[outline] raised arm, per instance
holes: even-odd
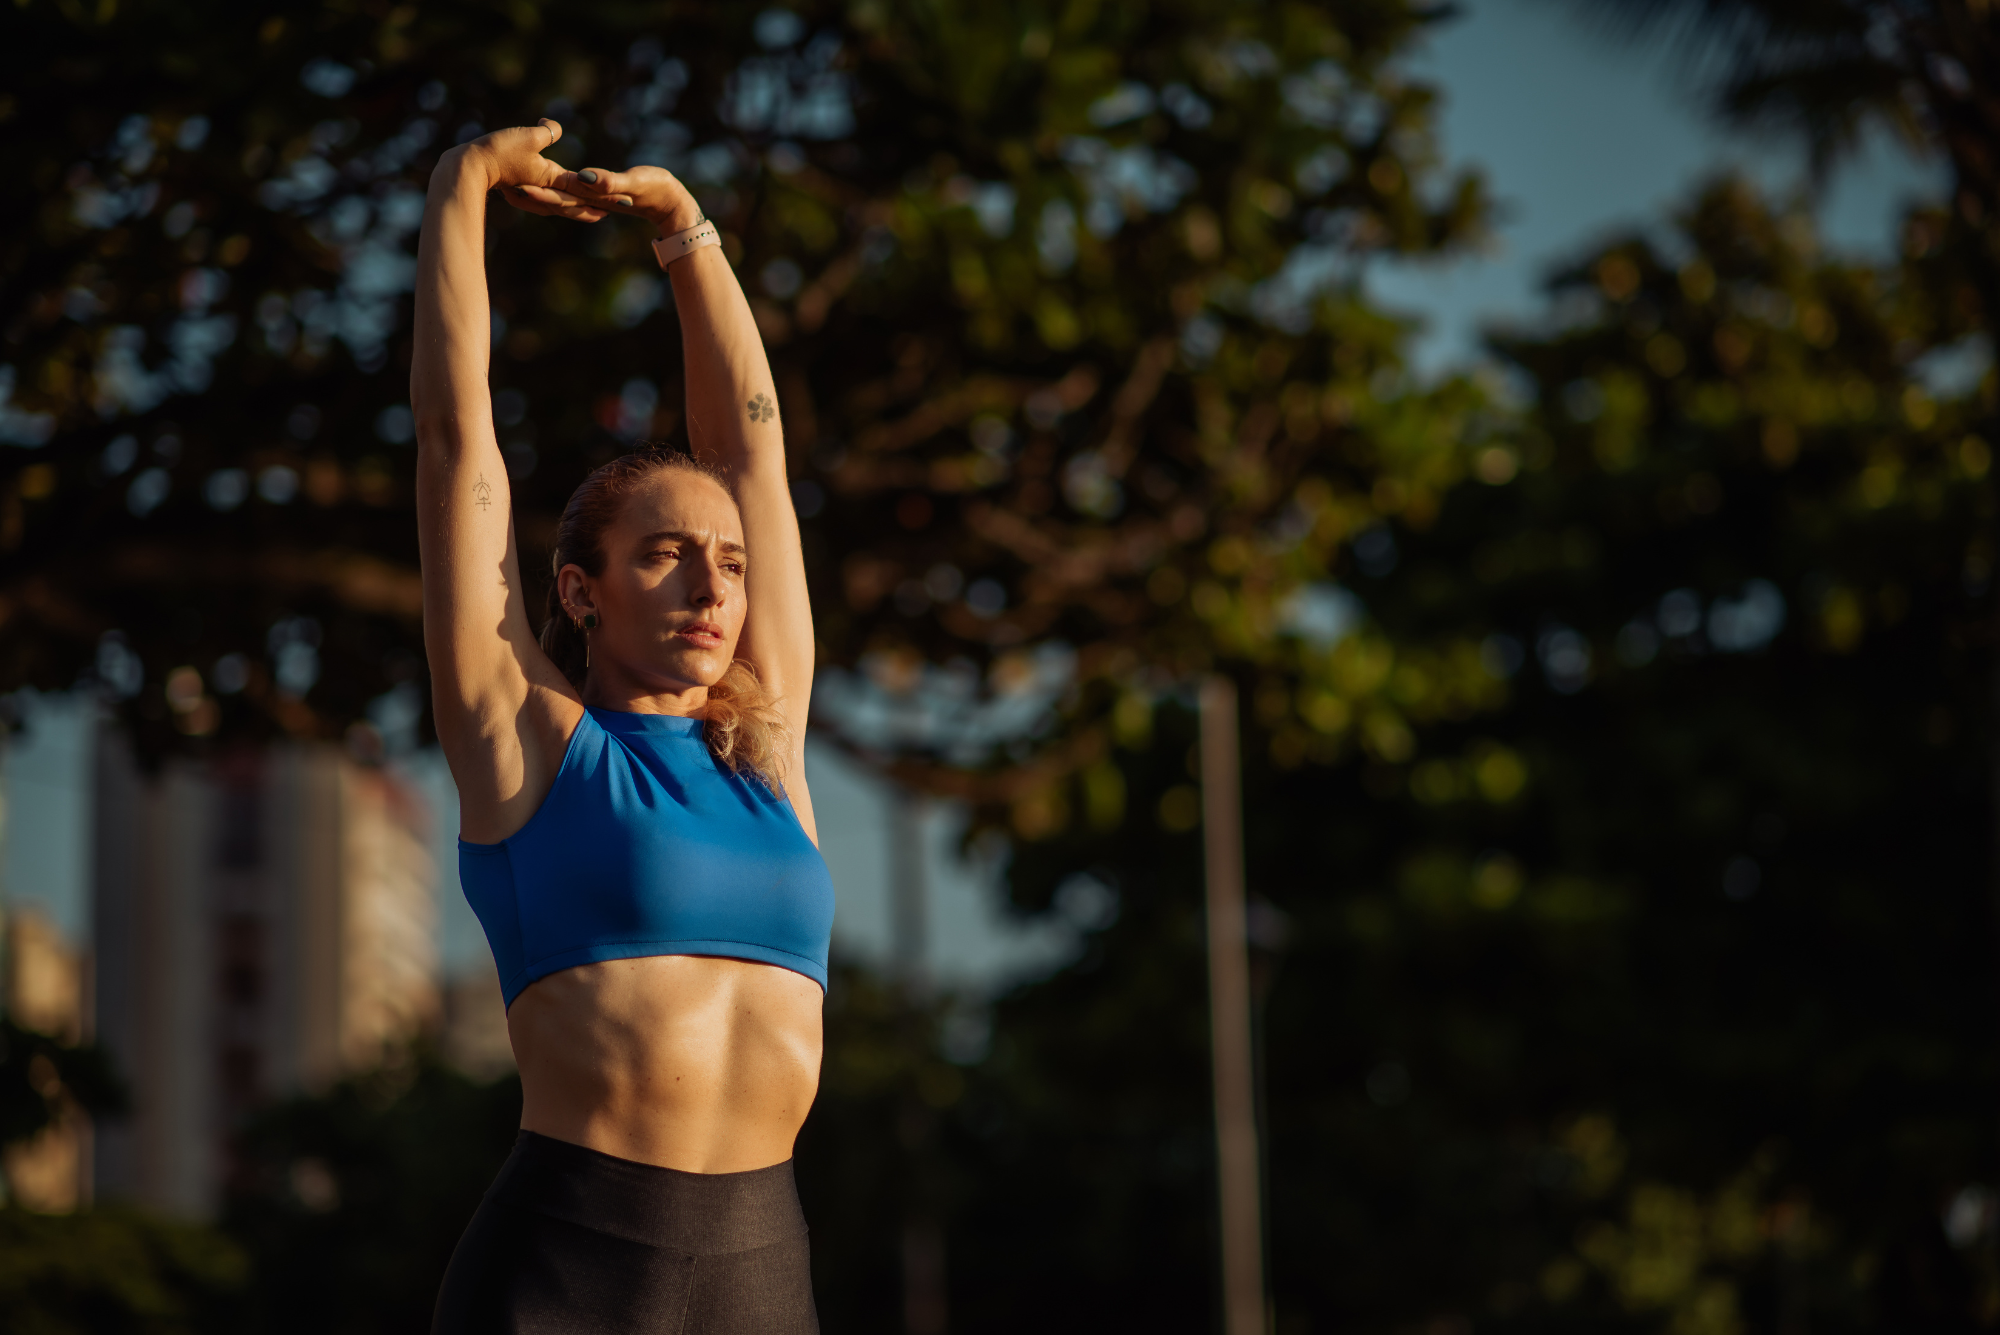
[[[816,653],[799,527],[788,486],[782,427],[773,378],[762,341],[742,290],[721,248],[708,246],[668,266],[683,335],[690,437],[698,456],[713,460],[729,477],[741,513],[751,560],[746,580],[749,603],[741,650],[780,699],[796,739],[804,739]]]
[[[721,248],[710,246],[676,260],[667,266],[682,329],[690,437],[698,456],[717,464],[726,474],[741,513],[749,559],[746,581],[747,619],[739,650],[779,700],[796,741],[790,780],[809,829],[812,821],[803,803],[803,745],[816,652],[799,530],[786,478],[783,439],[773,379],[760,335],[740,286]],[[694,225],[702,215],[682,183],[662,169],[642,166],[620,174],[593,168],[561,179],[560,188],[584,203],[645,218],[664,237]]]
[[[561,134],[554,121],[542,125],[498,132],[445,153],[432,174],[419,243],[411,395],[418,445],[417,499],[424,600],[424,627],[437,731],[461,795],[463,833],[474,842],[494,842],[520,828],[545,796],[582,708],[574,690],[539,648],[524,601],[512,522],[508,476],[494,434],[488,378],[490,317],[484,260],[487,196],[495,188],[547,186],[562,170],[539,155]],[[542,204],[523,206],[593,221],[603,212],[563,205],[548,191]]]

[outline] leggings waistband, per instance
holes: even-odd
[[[807,1231],[796,1190],[791,1160],[747,1172],[700,1174],[628,1160],[524,1130],[487,1195],[496,1207],[533,1210],[617,1237],[685,1255],[718,1255],[755,1249],[803,1237]]]

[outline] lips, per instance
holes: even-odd
[[[720,647],[724,641],[722,629],[717,624],[706,622],[695,622],[681,628],[675,632],[676,636],[682,638],[699,647],[706,648]]]

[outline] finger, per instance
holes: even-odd
[[[579,200],[562,192],[550,188],[533,186],[513,187],[510,193],[517,194],[525,201],[521,206],[529,211],[581,221],[598,221],[607,215],[599,202]]]
[[[586,199],[595,207],[629,211],[637,208],[632,193],[595,193],[619,188],[618,174],[588,169],[579,172],[565,173],[558,181],[559,187],[580,199]]]
[[[631,196],[633,190],[633,184],[626,180],[624,174],[596,168],[585,168],[572,172],[565,172],[560,181],[561,187],[582,195],[598,196],[619,195]]]
[[[602,209],[565,199],[539,199],[518,188],[510,188],[502,192],[510,205],[522,211],[540,216],[557,217],[584,222],[597,222],[608,216]]]
[[[584,202],[572,195],[555,188],[530,184],[523,184],[513,188],[522,195],[545,205],[559,207],[575,206]],[[589,201],[593,207],[597,206],[598,201]]]
[[[554,211],[551,205],[535,198],[518,187],[508,187],[501,190],[502,196],[510,206],[522,211],[545,216]]]
[[[537,156],[551,146],[560,138],[561,128],[558,123],[545,119],[536,125],[507,127],[492,131],[482,136],[482,142],[498,147],[504,147],[510,152],[524,152]],[[551,162],[548,166],[552,173],[559,173],[564,169]]]
[[[545,216],[579,217],[584,213],[594,215],[584,220],[595,221],[605,216],[602,208],[595,204],[578,200],[559,191],[531,185],[509,186],[503,193],[510,204],[525,211]]]
[[[635,207],[634,202],[629,196],[611,196],[603,198],[585,199],[551,189],[550,193],[557,199],[569,204],[580,205],[601,210],[608,208],[630,209]]]

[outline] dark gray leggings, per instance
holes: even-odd
[[[524,1130],[457,1246],[444,1278],[434,1318],[433,1335],[794,1335],[817,1335],[806,1230],[789,1161],[747,1173],[699,1174],[636,1163]]]

